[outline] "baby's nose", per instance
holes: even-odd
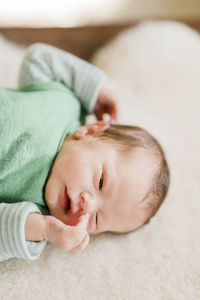
[[[88,192],[84,191],[85,192],[81,192],[80,197],[80,209],[82,213],[90,213],[94,210],[95,206],[95,200],[93,196]]]

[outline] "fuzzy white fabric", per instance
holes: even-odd
[[[133,233],[118,235],[108,233],[93,237],[88,247],[82,252],[66,253],[56,248],[52,245],[48,245],[41,256],[37,261],[31,262],[13,259],[0,264],[0,300],[19,299],[92,299],[132,299],[136,300],[185,299],[200,299],[200,185],[200,122],[199,118],[200,108],[200,37],[196,32],[179,23],[165,22],[149,22],[128,30],[121,34],[97,53],[93,59],[94,63],[105,70],[110,76],[110,85],[116,90],[120,108],[120,121],[124,123],[135,124],[145,127],[159,139],[165,149],[171,171],[171,184],[168,197],[157,214],[148,225]],[[7,61],[8,74],[15,74],[17,66],[10,64],[11,59],[7,51],[8,43],[1,39],[0,58],[0,63]],[[1,66],[0,77],[3,84],[10,87],[15,82],[10,82],[10,75],[3,79]],[[12,46],[15,55],[16,46]],[[23,55],[19,52],[19,61]]]

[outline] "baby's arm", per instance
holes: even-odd
[[[19,87],[25,86],[35,82],[43,82],[58,81],[64,84],[69,88],[73,90],[88,113],[92,113],[94,108],[100,88],[106,76],[103,71],[100,70],[94,66],[83,60],[67,52],[46,44],[38,43],[29,47],[22,64],[19,76]]]
[[[27,202],[20,202],[18,203],[9,204],[5,203],[0,203],[0,261],[15,257],[33,260],[39,257],[44,248],[46,244],[46,241],[38,242],[40,243],[28,242],[25,239],[25,229],[24,231],[26,219],[29,214],[39,213],[40,212],[38,208],[35,204]]]
[[[66,250],[77,249],[81,250],[85,248],[89,241],[89,234],[87,233],[87,229],[88,215],[81,216],[79,222],[76,226],[72,226],[66,225],[62,222],[56,218],[52,216],[46,216],[39,214],[35,213],[33,214],[29,214],[26,221],[25,228],[25,234],[26,240],[31,241],[40,241],[44,240],[48,241],[52,243],[61,249]]]

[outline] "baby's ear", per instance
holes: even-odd
[[[109,127],[109,123],[104,121],[99,121],[95,123],[82,126],[75,131],[73,135],[73,138],[76,139],[80,139],[86,137],[90,135],[92,136],[96,136],[100,135]]]

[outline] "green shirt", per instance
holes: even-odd
[[[48,210],[45,204],[44,193],[45,182],[53,162],[62,145],[62,143],[66,135],[71,134],[82,124],[84,114],[79,101],[72,91],[62,84],[57,82],[51,82],[47,83],[34,83],[18,90],[6,89],[0,89],[0,129],[0,140],[2,141],[0,151],[0,202],[13,203],[22,201],[26,201],[36,203],[40,208],[43,214],[49,214]]]
[[[23,258],[32,260],[38,258],[46,245],[46,241],[38,242],[26,242],[25,237],[25,224],[28,214],[36,212],[45,214],[49,213],[44,196],[44,189],[51,168],[66,135],[71,134],[83,123],[86,115],[92,112],[96,101],[100,86],[106,75],[100,70],[71,54],[51,46],[38,43],[29,47],[20,69],[19,82],[19,89],[0,89],[0,205],[0,261],[14,257]]]

